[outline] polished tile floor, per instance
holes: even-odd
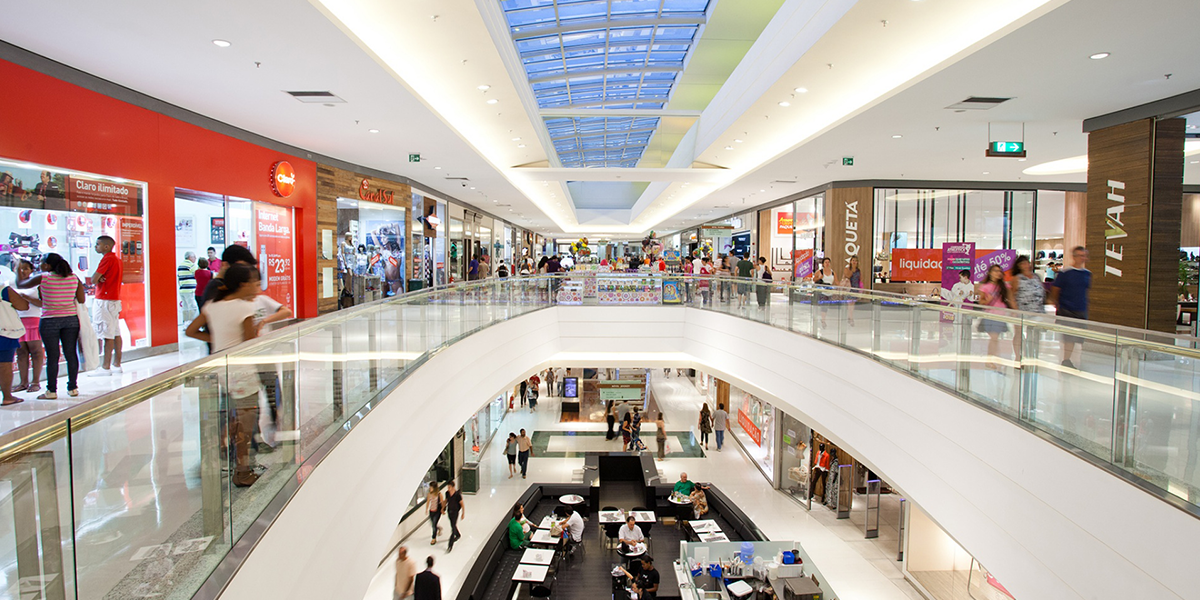
[[[889,499],[882,510],[880,539],[863,540],[861,510],[849,520],[837,520],[835,514],[820,506],[808,511],[784,493],[773,489],[736,443],[729,443],[722,452],[711,451],[701,458],[669,458],[657,463],[667,480],[676,480],[681,472],[688,472],[690,479],[714,482],[734,500],[771,540],[800,540],[825,578],[830,582],[838,597],[889,600],[920,599],[919,593],[903,578],[896,558],[895,499]],[[463,583],[461,579],[477,556],[483,537],[493,531],[531,482],[572,482],[574,470],[582,468],[582,458],[531,457],[529,480],[509,479],[501,444],[490,444],[480,462],[481,493],[467,496],[465,502],[471,505],[471,520],[459,524],[463,537],[452,552],[447,554],[444,539],[431,547],[423,534],[404,541],[418,561],[432,554],[443,583],[443,597],[454,597]],[[691,430],[702,399],[689,378],[663,378],[660,370],[651,381],[670,430]],[[603,443],[604,423],[559,423],[558,401],[543,394],[536,413],[520,409],[505,416],[508,423],[502,430],[524,428],[538,432],[590,431],[599,433]],[[365,596],[366,600],[391,600],[394,575],[394,549],[401,541],[401,531],[398,527],[389,546],[393,551],[381,560],[380,567]],[[620,440],[612,441],[613,449],[620,450]]]

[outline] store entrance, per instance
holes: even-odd
[[[295,311],[293,209],[264,202],[206,192],[176,188],[175,196],[176,232],[175,247],[179,298],[177,302],[178,322],[184,328],[198,313],[197,291],[202,296],[203,290],[188,285],[185,270],[190,269],[193,276],[199,267],[199,259],[205,259],[213,277],[221,270],[220,257],[228,245],[241,245],[251,250],[258,262],[263,292],[291,310]],[[197,257],[195,262],[185,262],[188,252]]]

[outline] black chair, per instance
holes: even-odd
[[[605,541],[608,548],[611,550],[613,546],[612,541],[617,539],[619,533],[620,523],[602,523],[602,528],[600,528],[600,534]],[[616,507],[610,506],[602,507],[600,512],[620,510]]]
[[[530,590],[530,597],[538,599],[547,599],[551,597],[554,585],[556,579],[556,575],[547,578],[543,583],[532,586]]]

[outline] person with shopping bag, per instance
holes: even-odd
[[[29,303],[18,291],[6,285],[0,293],[0,391],[4,397],[0,405],[7,406],[23,402],[23,400],[12,395],[13,370],[12,365],[17,350],[20,346],[20,340],[25,334],[25,328],[17,311],[29,309]]]

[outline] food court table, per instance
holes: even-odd
[[[519,562],[524,565],[548,565],[552,562],[555,552],[550,550],[527,548]]]
[[[611,510],[607,511],[599,511],[598,518],[600,524],[615,524],[624,523],[625,520],[623,511],[619,510]]]
[[[652,523],[656,522],[656,514],[652,511],[632,511],[636,523]]]
[[[561,538],[556,536],[551,535],[548,529],[537,529],[534,533],[531,539],[531,543],[545,545],[555,546],[560,542]]]
[[[719,526],[714,520],[708,519],[706,520],[692,520],[688,522],[691,527],[697,534],[704,533],[718,533],[721,531]]]
[[[516,569],[512,577],[512,587],[509,591],[508,597],[512,598],[517,586],[523,584],[528,584],[531,586],[544,582],[548,574],[549,567],[541,565],[519,564]]]
[[[691,506],[692,502],[689,497],[683,497],[681,500],[671,495],[668,499],[676,510],[676,514],[677,524],[681,526],[684,521],[692,517],[693,513]]]
[[[584,503],[585,499],[582,496],[574,494],[560,495],[559,501],[563,504],[568,506],[574,508]]]
[[[537,527],[539,529],[550,529],[555,521],[556,521],[553,515],[549,515],[544,517],[539,523]]]
[[[720,542],[726,542],[730,541],[724,533],[718,532],[716,533],[699,533],[698,535],[702,543]]]

